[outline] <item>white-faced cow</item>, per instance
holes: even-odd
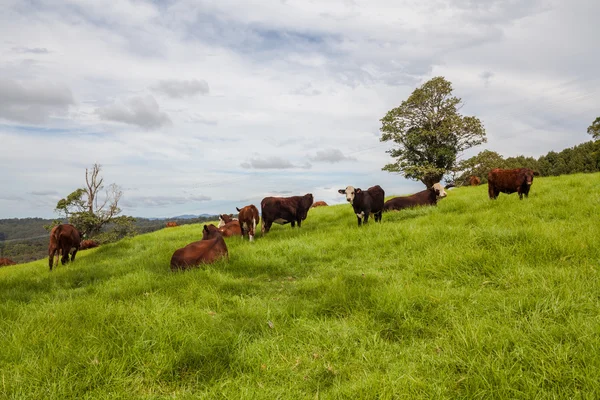
[[[346,200],[351,204],[358,219],[358,227],[362,224],[364,218],[364,224],[368,223],[369,215],[373,212],[376,223],[381,221],[385,194],[383,189],[378,184],[365,191],[359,188],[355,188],[351,186],[347,186],[346,189],[339,189],[338,192],[346,195]]]
[[[309,193],[303,196],[281,197],[266,197],[261,202],[261,213],[262,221],[261,230],[263,234],[268,233],[271,227],[273,222],[280,224],[284,224],[291,223],[292,229],[297,223],[300,228],[301,222],[306,219],[307,214],[313,203],[313,195]]]
[[[438,200],[447,196],[446,192],[440,183],[436,183],[430,188],[414,194],[413,195],[393,198],[385,202],[384,207],[384,211],[399,210],[416,206],[433,205],[437,205]]]

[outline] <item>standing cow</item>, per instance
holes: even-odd
[[[249,241],[253,241],[257,225],[259,224],[260,220],[258,209],[253,204],[243,207],[242,209],[236,208],[238,212],[238,217],[241,228],[241,233],[243,238],[245,232],[248,232]]]
[[[200,264],[208,264],[214,262],[222,257],[228,258],[228,250],[225,242],[217,227],[213,225],[204,225],[202,240],[191,243],[175,251],[172,256],[170,263],[170,267],[172,271],[189,269]]]
[[[54,257],[56,254],[56,265],[58,265],[58,258],[61,252],[62,252],[61,262],[63,265],[69,262],[69,255],[72,248],[73,250],[70,261],[74,262],[76,254],[80,247],[80,244],[83,236],[82,232],[70,224],[61,224],[56,226],[51,230],[49,248],[49,269],[52,270],[53,266]]]
[[[440,183],[436,183],[430,188],[409,196],[397,197],[391,199],[385,202],[384,207],[384,211],[399,210],[416,206],[433,205],[437,205],[438,200],[447,196],[446,192]]]
[[[488,194],[490,199],[496,199],[499,195],[500,192],[508,194],[516,192],[519,194],[519,199],[522,200],[523,196],[527,197],[531,187],[535,173],[534,171],[528,168],[508,169],[501,169],[497,168],[491,170],[488,175]]]
[[[364,224],[368,223],[369,215],[373,212],[376,223],[381,221],[385,194],[383,189],[378,184],[365,191],[359,188],[355,188],[351,186],[347,186],[346,189],[339,189],[338,192],[346,195],[346,200],[351,204],[358,219],[358,227],[362,224],[364,218]]]
[[[262,221],[261,230],[263,234],[268,233],[271,227],[273,222],[281,224],[291,223],[292,229],[297,224],[301,228],[301,222],[306,219],[309,210],[313,203],[313,195],[309,193],[303,196],[281,197],[265,197],[261,202],[261,211]]]

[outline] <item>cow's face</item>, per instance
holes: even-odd
[[[533,171],[527,171],[525,174],[526,179],[526,183],[527,185],[531,185],[533,182],[534,175]]]
[[[352,205],[356,194],[361,192],[361,189],[356,189],[352,186],[347,186],[346,189],[340,189],[337,191],[341,194],[345,194],[346,196],[346,200]]]
[[[439,200],[439,198],[443,198],[447,196],[447,194],[445,191],[444,187],[438,182],[433,185],[432,188],[436,193],[436,196]]]

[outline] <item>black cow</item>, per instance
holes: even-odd
[[[261,202],[261,215],[262,219],[261,230],[263,234],[268,233],[271,227],[273,222],[280,224],[284,224],[291,223],[292,229],[297,224],[301,228],[301,222],[306,219],[309,210],[313,203],[313,195],[309,193],[303,196],[281,197],[265,197]]]
[[[341,194],[345,194],[347,201],[351,204],[358,219],[358,226],[361,226],[363,218],[365,224],[368,223],[369,215],[373,212],[376,223],[381,221],[385,194],[383,189],[378,185],[369,188],[366,192],[360,189],[349,186],[344,189],[340,189],[337,191]]]

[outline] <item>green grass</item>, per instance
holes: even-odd
[[[0,398],[54,399],[119,398],[160,399],[164,398],[295,399],[307,398],[390,399],[474,398],[493,399],[600,398],[600,173],[535,179],[529,199],[519,201],[517,194],[501,195],[497,201],[488,200],[486,186],[453,189],[437,206],[384,214],[382,223],[359,227],[349,204],[312,209],[301,229],[275,226],[268,235],[250,243],[234,238],[226,239],[231,260],[182,273],[170,273],[169,260],[174,250],[201,237],[202,224],[166,229],[79,253],[75,263],[48,272],[47,260],[0,269]]]

